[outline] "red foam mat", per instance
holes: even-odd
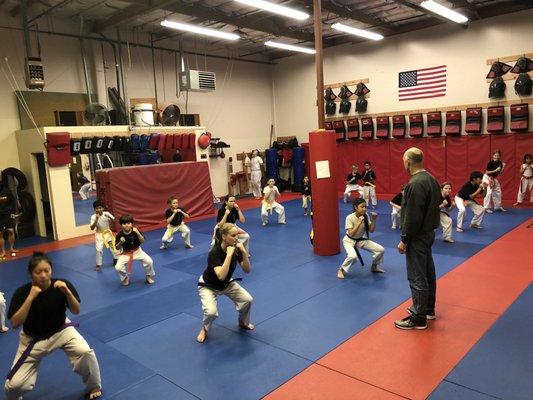
[[[524,262],[524,255],[529,253],[530,244],[533,239],[533,229],[527,227],[533,220],[532,218],[478,253],[438,280],[437,299],[437,320],[429,322],[429,328],[424,331],[404,331],[394,328],[393,321],[405,316],[410,301],[405,302],[316,362],[320,366],[332,370],[326,373],[319,369],[309,368],[270,394],[266,399],[299,398],[329,399],[334,398],[360,398],[355,395],[345,395],[343,382],[350,378],[409,399],[425,399],[438,385],[533,280],[533,266]],[[299,394],[311,387],[314,391],[306,397]],[[358,387],[351,380],[347,390]]]
[[[98,195],[104,202],[108,210],[117,217],[127,213],[133,215],[137,226],[149,226],[161,223],[164,219],[164,211],[168,207],[167,200],[170,195],[178,197],[180,206],[184,208],[191,216],[199,216],[213,213],[213,197],[209,173],[208,164],[204,162],[183,162],[179,163],[162,164],[117,168],[98,171],[97,176],[97,187]]]

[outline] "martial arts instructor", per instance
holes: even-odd
[[[401,240],[397,246],[400,253],[406,253],[407,275],[411,290],[413,304],[408,308],[409,316],[401,320],[395,321],[395,326],[400,329],[408,330],[417,329],[427,329],[427,319],[435,320],[436,278],[435,267],[432,256],[432,247],[435,236],[435,230],[439,225],[439,216],[440,188],[435,178],[424,169],[423,162],[423,151],[413,146],[405,152],[403,156],[404,167],[411,176],[403,194],[401,221],[402,233]]]

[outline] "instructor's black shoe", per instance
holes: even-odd
[[[420,330],[427,329],[427,321],[419,322],[421,323],[414,322],[410,316],[400,320],[396,320],[394,323],[395,327],[400,329],[407,330]]]

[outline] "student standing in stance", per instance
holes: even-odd
[[[207,337],[213,322],[218,316],[217,303],[217,296],[224,295],[229,297],[234,303],[239,314],[239,327],[246,330],[253,330],[254,326],[250,321],[250,314],[253,297],[243,288],[232,278],[238,262],[245,273],[249,273],[251,268],[248,254],[243,244],[238,242],[238,229],[234,224],[224,223],[216,232],[215,244],[209,252],[207,260],[207,267],[199,279],[198,284],[198,289],[203,311],[203,325],[197,336],[197,341],[203,343]]]
[[[491,202],[496,212],[498,210],[504,212],[506,211],[501,205],[502,200],[501,187],[498,179],[497,178],[504,170],[506,164],[501,161],[501,150],[497,150],[493,153],[492,160],[487,165],[485,173],[483,177],[483,182],[486,186],[486,192],[483,203],[486,213],[492,213]]]
[[[403,194],[401,220],[402,233],[401,240],[398,245],[398,252],[406,254],[407,275],[411,290],[413,304],[408,310],[410,315],[403,319],[395,321],[395,326],[400,329],[410,330],[427,328],[427,319],[435,319],[436,281],[435,267],[432,256],[432,247],[435,237],[435,230],[440,224],[440,203],[441,191],[436,179],[423,168],[423,152],[414,146],[405,152],[403,156],[404,167],[411,176]]]
[[[12,367],[5,384],[5,392],[7,400],[21,399],[24,393],[33,390],[37,379],[37,369],[41,360],[56,350],[61,349],[65,352],[75,372],[81,376],[86,387],[88,399],[95,399],[101,396],[101,383],[99,366],[94,352],[66,316],[67,307],[73,314],[80,314],[80,298],[74,286],[68,280],[52,279],[52,263],[44,253],[35,253],[28,263],[28,270],[31,278],[31,282],[20,287],[15,291],[10,304],[8,316],[14,327],[23,326],[20,336],[19,345]]]

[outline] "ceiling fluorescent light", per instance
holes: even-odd
[[[224,32],[219,30],[210,29],[188,24],[187,24],[165,20],[161,22],[161,25],[170,28],[202,35],[210,36],[222,39],[231,40],[236,40],[240,39],[240,36],[236,34]]]
[[[266,46],[278,48],[291,51],[301,52],[309,54],[314,54],[317,52],[313,49],[299,46],[291,45],[277,42],[269,41],[268,41],[264,43]]]
[[[376,40],[381,40],[385,37],[383,35],[364,30],[352,27],[339,23],[335,23],[330,26],[334,29],[337,30],[354,35],[373,40],[378,41]]]
[[[454,22],[459,23],[464,23],[468,22],[468,18],[465,16],[453,10],[431,0],[425,0],[420,5],[424,8],[430,11],[440,15]]]
[[[300,11],[263,0],[235,0],[236,2],[257,8],[277,14],[285,16],[291,18],[299,20],[303,20],[308,19],[310,15],[306,13]]]

